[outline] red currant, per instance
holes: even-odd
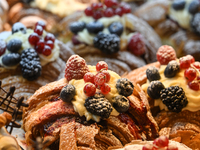
[[[165,136],[160,136],[160,137],[154,140],[153,144],[161,148],[161,147],[165,147],[168,146],[169,142],[169,139]]]
[[[44,40],[42,40],[40,39],[37,43],[36,47],[36,51],[39,53],[43,53],[42,52],[44,48],[45,44]]]
[[[38,34],[40,37],[43,33],[43,27],[41,26],[36,26],[34,30],[34,32]]]
[[[189,81],[188,86],[193,90],[198,91],[200,88],[200,82],[198,80],[194,80],[190,82]]]
[[[200,69],[200,62],[196,61],[192,64],[195,68]]]
[[[190,81],[194,80],[196,77],[196,70],[193,68],[189,68],[185,70],[184,75],[187,80]]]
[[[122,16],[123,14],[122,8],[119,7],[115,9],[114,14],[117,15]]]
[[[179,148],[174,145],[169,145],[167,148],[167,150],[179,150],[177,149]]]
[[[111,90],[111,86],[110,88],[109,84],[105,83],[101,86],[101,90],[102,94],[108,94]]]
[[[129,51],[131,51],[134,55],[139,56],[143,55],[145,53],[146,49],[146,48],[142,35],[139,33],[134,34],[131,38],[129,43],[128,46]]]
[[[43,21],[41,20],[37,22],[36,25],[37,27],[38,25],[41,26],[44,30],[46,27],[46,23]]]
[[[53,34],[49,33],[46,34],[48,35],[46,35],[44,40],[46,41],[50,40],[54,42],[55,40],[55,36]]]
[[[94,83],[94,76],[96,75],[92,74],[94,73],[88,72],[83,76],[85,77],[83,77],[85,82],[89,82]]]
[[[37,33],[33,33],[29,36],[28,40],[30,44],[36,46],[36,45],[40,38],[39,37]]]
[[[72,37],[72,43],[75,45],[79,45],[81,43],[77,38],[75,35]]]
[[[117,0],[105,0],[104,3],[107,7],[116,7],[118,4]]]
[[[94,78],[94,82],[97,86],[101,86],[102,85],[106,82],[106,78],[105,74],[101,73],[97,73]]]
[[[93,9],[91,7],[87,7],[84,12],[86,12],[84,13],[88,16],[93,16]]]
[[[102,70],[99,72],[103,73],[106,77],[106,83],[110,81],[110,75],[108,71],[106,70]]]
[[[94,12],[93,13],[93,18],[97,20],[103,17],[103,15],[102,11],[98,10]]]
[[[52,50],[54,48],[54,44],[53,41],[49,40],[46,42],[46,46],[47,44]]]
[[[85,85],[83,90],[86,96],[91,97],[89,96],[93,96],[96,92],[96,86],[94,84],[90,83],[89,83]]]
[[[130,5],[127,4],[122,2],[120,5],[120,6],[122,9],[123,13],[131,13],[131,9]]]
[[[0,40],[0,56],[4,54],[6,50],[6,42],[4,40]]]
[[[186,69],[190,67],[190,64],[194,63],[195,61],[194,57],[190,55],[186,55],[188,56],[181,57],[179,60],[181,70],[182,69]]]
[[[99,71],[102,69],[107,70],[108,70],[108,66],[106,62],[104,61],[99,61],[96,65],[96,70]]]
[[[96,10],[102,8],[103,8],[103,4],[101,3],[94,3],[90,6],[94,9],[92,10]]]
[[[104,12],[104,16],[107,17],[112,17],[114,14],[114,12],[112,8],[107,8]]]
[[[43,55],[48,56],[50,55],[52,51],[51,52],[51,48],[47,45],[45,45],[43,50],[42,53]]]

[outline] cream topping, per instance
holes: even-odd
[[[126,28],[128,25],[126,21],[129,21],[126,18],[126,14],[124,14],[124,15],[120,17],[121,16],[116,15],[112,17],[103,17],[99,19],[98,18],[98,22],[101,22],[104,26],[104,28],[102,32],[107,34],[110,33],[108,29],[108,26],[114,22],[118,22],[122,23],[122,24],[124,28],[122,35],[120,37],[121,41],[120,45],[122,50],[125,47],[124,42],[127,43],[130,39],[134,33],[131,33],[127,32]],[[78,40],[89,45],[93,45],[93,40],[95,36],[94,34],[89,33],[87,29],[82,30],[84,31],[78,32],[78,37],[77,35]],[[92,17],[89,17],[85,15],[84,15],[78,20],[86,23],[86,24],[90,22],[95,21]]]
[[[183,88],[184,91],[187,98],[188,102],[187,106],[182,109],[183,110],[188,110],[193,112],[196,111],[200,110],[200,91],[197,91],[193,90],[188,87],[187,82],[184,76],[184,73],[185,69],[181,69],[177,74],[175,77],[171,78],[166,78],[164,75],[164,71],[166,67],[166,65],[162,65],[159,71],[161,78],[159,81],[161,81],[165,87],[175,86],[179,86]],[[156,99],[154,104],[155,106],[159,106],[161,110],[163,109],[168,110],[165,104],[164,105],[160,99]],[[146,84],[142,85],[143,90],[147,93],[147,88],[149,85],[149,80]]]
[[[24,34],[21,32],[17,32],[13,34],[12,34],[5,40],[7,44],[11,39],[12,39],[16,38],[21,40],[22,42],[22,46],[19,52],[20,54],[24,49],[31,48],[35,48],[29,43],[28,38],[33,32],[33,30],[31,29],[27,29],[26,32],[26,34]],[[53,47],[52,52],[49,56],[42,55],[44,54],[39,54],[40,60],[41,65],[43,66],[50,62],[54,61],[59,57],[59,53],[60,49],[58,45],[58,43],[55,39],[54,45],[54,49]],[[3,65],[2,60],[2,58],[5,54],[10,53],[6,48],[6,52],[0,57],[0,65],[4,66],[6,68],[10,69],[14,69],[18,66],[17,65],[10,67],[6,67],[8,66]],[[44,38],[47,33],[48,32],[43,31],[43,36],[42,34],[41,38]]]
[[[91,0],[87,2],[89,3],[78,2],[80,1],[74,0],[33,0],[35,1],[31,2],[31,6],[34,7],[41,8],[39,9],[45,10],[60,16],[60,17],[64,17],[70,14],[71,14],[76,11],[80,10],[84,10],[87,6],[93,2],[98,2],[95,0]]]
[[[97,122],[99,122],[101,118],[100,116],[94,115],[87,111],[87,110],[84,105],[85,101],[87,97],[84,93],[83,91],[83,87],[88,83],[85,83],[83,79],[77,80],[73,79],[68,83],[76,87],[76,96],[75,94],[73,101],[72,99],[72,103],[76,112],[78,112],[80,116],[84,116],[83,115],[86,117],[87,121],[91,119]],[[108,83],[111,88],[111,91],[107,94],[105,95],[106,99],[108,99],[111,103],[111,105],[114,101],[114,97],[115,97],[119,94],[116,88],[116,84],[117,80],[121,78],[118,74],[112,71],[108,70],[108,73],[109,71],[111,77],[109,82]],[[96,66],[89,66],[89,70],[94,74],[96,74]],[[113,112],[112,110],[111,115],[116,116],[120,115],[119,114],[113,107]],[[101,92],[100,90],[99,92]]]
[[[181,27],[186,29],[190,29],[190,24],[192,17],[193,16],[189,13],[188,9],[189,5],[190,4],[192,0],[184,0],[186,1],[185,8],[181,10],[174,10],[171,6],[169,10],[169,15],[171,19],[175,20]]]

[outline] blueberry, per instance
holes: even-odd
[[[69,84],[64,87],[62,89],[60,93],[60,95],[61,99],[65,102],[71,102],[71,101],[75,95],[76,93],[75,87],[73,85]]]
[[[75,34],[76,34],[81,31],[85,28],[85,23],[81,21],[79,21],[71,23],[69,27],[72,33],[73,32]]]
[[[102,31],[104,27],[102,23],[97,21],[93,22],[91,22],[86,25],[86,27],[89,33],[93,33],[96,34],[101,31]]]
[[[198,12],[200,4],[199,0],[193,0],[190,4],[188,8],[189,13],[194,14]]]
[[[22,23],[18,22],[14,24],[13,23],[12,30],[12,34],[13,34],[20,31],[24,34],[26,34],[26,28]]]
[[[161,98],[160,97],[160,91],[164,89],[165,88],[163,84],[161,83],[163,82],[157,81],[152,81],[148,87],[147,90],[147,94],[148,94],[150,98],[155,99]]]
[[[3,65],[10,67],[16,65],[20,62],[21,59],[20,54],[16,53],[7,53],[9,54],[5,54],[2,58],[2,61]]]
[[[199,36],[200,34],[200,13],[196,13],[192,19],[191,24],[191,26],[194,32],[196,32]]]
[[[161,78],[159,72],[157,68],[153,66],[150,66],[146,71],[147,79],[151,82],[152,81],[159,80]]]
[[[119,95],[120,96],[116,96],[114,99],[113,106],[118,112],[123,113],[121,112],[126,112],[129,108],[129,101],[125,96]]]
[[[125,78],[120,78],[122,79],[118,79],[116,85],[116,87],[119,93],[120,94],[124,96],[129,96],[133,93],[134,85],[133,86],[132,82]]]
[[[172,5],[172,9],[173,8],[176,10],[180,10],[184,9],[186,3],[185,0],[175,0]]]
[[[119,22],[115,22],[111,24],[108,28],[110,33],[115,34],[119,36],[122,34],[123,30],[123,25]]]
[[[180,66],[178,62],[174,60],[173,60],[171,61],[170,61],[164,71],[164,73],[165,77],[170,78],[175,77],[173,76],[177,76],[176,75],[179,71],[180,70]]]
[[[22,43],[22,41],[18,39],[11,39],[7,44],[7,49],[11,52],[17,52],[21,49]]]

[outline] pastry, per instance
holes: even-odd
[[[161,41],[157,35],[147,23],[140,19],[130,13],[131,9],[129,5],[125,3],[118,3],[114,0],[107,0],[103,3],[94,4],[87,8],[86,8],[84,12],[77,12],[63,19],[60,24],[59,30],[64,31],[61,40],[70,41],[66,44],[68,48],[73,50],[77,54],[85,58],[87,63],[92,65],[96,64],[100,60],[104,60],[109,63],[112,69],[121,75],[126,72],[128,72],[136,68],[143,66],[148,63],[156,61],[155,57],[156,51],[161,45]]]
[[[13,25],[12,30],[12,34],[10,34],[6,40],[0,40],[1,45],[0,50],[0,79],[2,83],[1,86],[7,91],[11,85],[16,87],[16,90],[14,94],[17,98],[23,95],[26,99],[34,93],[39,87],[63,77],[63,69],[65,66],[65,61],[74,53],[66,49],[63,43],[57,40],[52,34],[47,32],[41,26],[45,27],[43,23],[45,23],[40,21],[37,24],[34,30],[28,29],[22,24],[18,22]],[[4,93],[1,91],[2,95]]]
[[[21,149],[16,140],[13,136],[10,135],[4,126],[8,125],[10,122],[12,118],[12,117],[9,113],[5,112],[1,114],[0,115],[0,144],[1,142],[0,146],[0,150],[21,150]]]
[[[9,22],[12,26],[15,22],[20,22],[24,24],[25,26],[30,28],[34,28],[35,23],[40,20],[42,20],[46,22],[47,26],[47,31],[52,32],[50,33],[58,34],[57,30],[56,30],[58,23],[62,18],[67,16],[73,12],[85,9],[88,5],[92,3],[97,2],[97,0],[83,0],[85,1],[79,0],[51,0],[47,0],[43,1],[37,0],[8,0],[8,1],[10,8],[8,15],[9,17]]]
[[[6,1],[7,0],[3,0],[1,1],[0,2],[0,32],[4,30],[4,24],[6,23],[7,19],[7,14],[9,7]]]
[[[148,22],[154,29],[161,39],[163,44],[165,44],[173,46],[177,53],[177,58],[187,55],[192,55],[195,59],[199,61],[200,59],[199,43],[200,39],[199,24],[200,9],[199,11],[200,4],[198,0],[171,0],[173,1],[167,0],[154,0],[156,1],[151,1],[144,4],[139,8],[136,10],[134,14],[140,18],[141,18]]]
[[[124,78],[120,78],[118,74],[108,69],[107,63],[103,61],[98,62],[96,66],[87,65],[84,59],[77,55],[72,55],[68,60],[66,64],[65,74],[65,78],[59,80],[48,84],[38,89],[28,100],[29,107],[24,109],[23,116],[23,127],[27,144],[29,145],[31,139],[35,139],[37,136],[41,136],[46,144],[44,148],[65,150],[72,149],[106,149],[111,146],[122,146],[136,139],[155,139],[158,134],[158,128],[149,110],[149,107],[147,99],[140,100],[139,97],[144,97],[144,92],[136,84],[135,88],[130,81]],[[134,87],[137,96],[132,95],[133,89]],[[125,83],[127,86],[123,86]]]
[[[166,137],[164,136],[160,136],[160,137],[153,141],[147,141],[135,140],[125,146],[126,147],[120,148],[111,148],[108,150],[134,150],[132,149],[141,150],[154,150],[152,149],[163,150],[191,150],[193,150],[189,148],[183,144],[175,141],[170,140]],[[159,142],[156,141],[160,140],[159,141]]]
[[[200,114],[199,105],[198,101],[200,97],[200,83],[199,81],[200,75],[199,71],[200,67],[200,61],[195,61],[194,57],[190,55],[184,56],[178,59],[176,58],[176,54],[173,48],[169,46],[165,45],[160,47],[157,53],[157,58],[161,65],[159,69],[155,67],[150,67],[146,69],[136,70],[139,72],[144,72],[142,74],[146,73],[146,83],[142,85],[142,88],[145,92],[149,100],[150,105],[152,109],[152,113],[155,119],[158,124],[160,130],[159,134],[168,136],[168,137],[184,144],[193,149],[200,148],[199,135],[200,137],[200,126],[199,122]],[[142,78],[145,80],[145,77]]]

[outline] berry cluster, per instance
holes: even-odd
[[[84,10],[86,16],[88,16],[92,17],[97,20],[98,19],[102,18],[103,17],[111,17],[115,15],[123,16],[121,15],[128,13],[132,12],[131,11],[131,7],[128,4],[124,3],[118,3],[118,1],[116,0],[105,0],[103,5],[103,3],[94,3],[89,7],[86,8],[85,11]]]
[[[180,67],[181,69],[185,69],[184,75],[187,80],[188,84],[188,85],[191,89],[196,91],[200,90],[200,62],[196,61],[196,63],[194,57],[190,55],[186,55],[188,56],[185,56],[179,59]]]
[[[35,32],[31,34],[28,39],[29,43],[34,46],[37,52],[46,56],[49,56],[52,52],[52,50],[54,47],[55,38],[53,34],[49,33],[48,32],[44,38],[43,40],[41,37],[46,26],[44,22],[42,21],[38,21],[36,24],[34,31]]]
[[[153,144],[147,144],[143,146],[142,150],[160,150],[158,149],[167,150],[178,150],[178,147],[174,145],[169,145],[169,139],[165,136],[160,136],[160,137],[154,140]]]
[[[88,96],[92,96],[96,93],[96,89],[102,90],[101,91],[101,93],[104,94],[108,94],[110,92],[111,88],[109,85],[110,84],[106,84],[110,81],[110,75],[108,71],[106,70],[108,70],[108,66],[106,62],[102,61],[101,61],[97,63],[96,68],[97,73],[95,76],[93,73],[89,72],[86,73],[83,78],[86,83],[88,83],[84,86],[84,93]],[[91,82],[89,83],[86,82]]]

